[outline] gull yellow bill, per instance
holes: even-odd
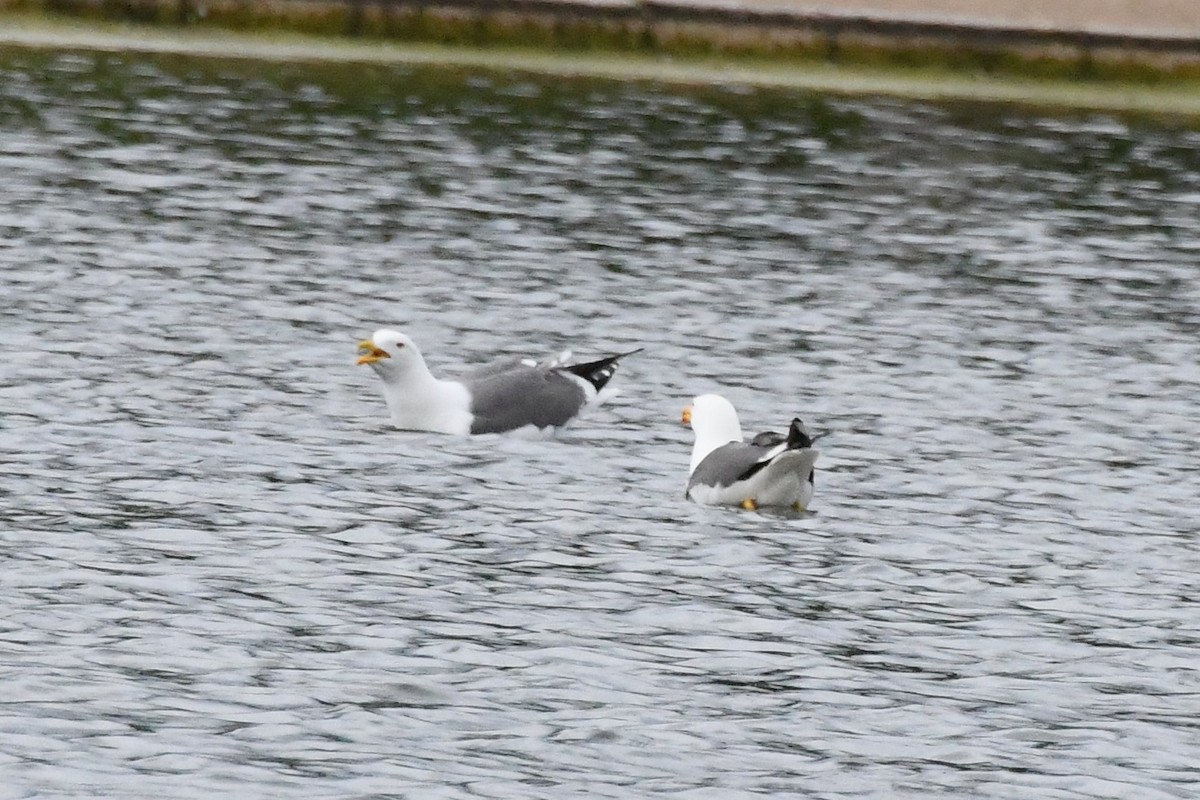
[[[389,354],[375,345],[373,341],[369,340],[363,340],[358,343],[358,348],[360,355],[356,363],[357,365],[370,364],[386,358],[390,358]]]

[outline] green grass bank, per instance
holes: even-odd
[[[1008,102],[1051,107],[1200,117],[1200,42],[1040,31],[958,29],[945,25],[832,25],[778,13],[760,14],[703,9],[690,13],[686,5],[654,6],[611,0],[599,5],[553,0],[457,0],[453,3],[378,3],[307,0],[105,0],[0,0],[0,46],[187,53],[215,57],[443,64],[555,74],[699,84],[733,84],[810,89],[840,93]]]

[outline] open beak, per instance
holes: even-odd
[[[358,348],[360,355],[356,362],[357,365],[369,364],[391,357],[387,352],[379,348],[370,340],[365,340],[358,343]]]
[[[681,420],[682,424],[686,425],[690,425],[692,417],[692,406],[689,405],[683,409],[681,416]]]

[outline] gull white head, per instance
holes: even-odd
[[[415,369],[420,373],[427,372],[423,358],[418,348],[406,334],[390,329],[381,329],[374,332],[371,339],[359,342],[358,347],[360,355],[356,363],[360,365],[366,364],[370,366],[388,383],[404,377]]]
[[[705,394],[694,398],[691,405],[684,409],[682,417],[683,424],[689,424],[695,433],[696,438],[692,453],[689,473],[694,471],[699,463],[714,450],[730,442],[741,442],[743,437],[738,416],[732,404],[722,396],[715,394]]]
[[[431,374],[418,348],[407,335],[391,329],[379,329],[370,339],[359,342],[358,365],[368,364],[383,381],[384,395],[393,422],[397,427],[407,430],[425,430],[458,434],[468,433],[471,424],[470,399],[462,384],[440,381]]]

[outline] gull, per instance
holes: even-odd
[[[508,359],[467,372],[457,380],[438,379],[430,372],[421,353],[410,337],[392,329],[381,329],[359,344],[358,365],[368,364],[381,378],[392,422],[401,429],[439,432],[460,435],[503,432],[530,427],[545,431],[565,425],[587,407],[603,402],[616,390],[605,389],[622,358],[639,352],[641,348],[584,363],[564,364],[566,354],[540,363],[523,359]]]
[[[739,505],[749,510],[764,506],[790,506],[799,511],[806,511],[814,492],[814,466],[819,454],[799,417],[793,419],[786,436],[773,432],[760,433],[749,442],[744,442],[737,412],[728,400],[716,393],[696,396],[683,412],[682,421],[691,426],[696,435],[691,458],[686,496],[696,502],[708,505]]]

